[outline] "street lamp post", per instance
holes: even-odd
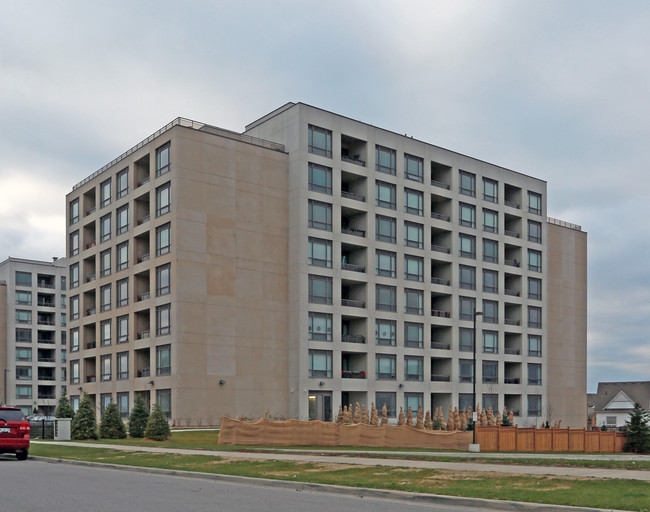
[[[476,444],[476,425],[478,418],[477,412],[476,391],[476,374],[477,376],[476,367],[477,339],[476,323],[477,317],[483,315],[483,312],[479,311],[475,311],[473,315],[473,373],[472,377],[473,385],[473,400],[472,404],[473,412],[473,444]]]
[[[11,372],[11,370],[9,369],[4,369],[4,396],[3,405],[7,405],[7,374]]]

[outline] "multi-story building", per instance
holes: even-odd
[[[66,338],[66,264],[64,259],[55,259],[51,262],[46,262],[15,258],[9,258],[0,264],[0,366],[3,370],[1,402],[21,407],[26,416],[36,411],[48,415],[53,414],[59,397],[66,388],[67,355]]]
[[[586,245],[574,246],[586,236],[579,228],[558,226],[546,217],[546,185],[544,181],[303,104],[289,103],[248,126],[243,135],[179,118],[74,187],[68,198],[68,257],[70,289],[70,394],[86,390],[102,407],[114,398],[125,415],[136,393],[159,401],[175,424],[213,424],[224,414],[259,417],[265,414],[328,420],[341,403],[386,404],[392,418],[400,408],[468,407],[473,401],[474,338],[477,351],[476,373],[477,399],[484,407],[514,410],[519,424],[541,424],[552,402],[557,417],[586,397],[586,377],[581,389],[563,390],[562,404],[549,399],[554,293],[548,268],[586,265]],[[558,308],[575,329],[561,340],[574,346],[575,374],[585,376],[586,325],[585,273],[576,277],[573,312]],[[551,247],[551,226],[572,232]],[[573,244],[567,261],[566,238]]]

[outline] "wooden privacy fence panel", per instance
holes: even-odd
[[[547,429],[508,427],[493,426],[487,427],[477,426],[476,439],[482,451],[550,452],[584,452],[621,453],[626,440],[625,434],[617,432],[588,431],[584,429]]]

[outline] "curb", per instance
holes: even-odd
[[[483,510],[547,512],[545,511],[573,512],[625,512],[612,509],[604,509],[523,502],[492,500],[480,498],[461,497],[380,489],[351,487],[303,482],[296,482],[230,475],[215,474],[134,466],[125,466],[114,464],[51,458],[31,455],[28,459],[49,463],[65,464],[133,472],[217,481],[264,487],[274,487],[301,492],[305,491],[326,494],[333,494],[363,498],[368,498],[401,500],[421,504],[460,506],[472,507]]]

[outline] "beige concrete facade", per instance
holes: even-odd
[[[563,425],[580,428],[586,426],[587,419],[587,234],[577,226],[553,220],[548,223],[548,352],[548,406],[552,421],[561,420]]]

